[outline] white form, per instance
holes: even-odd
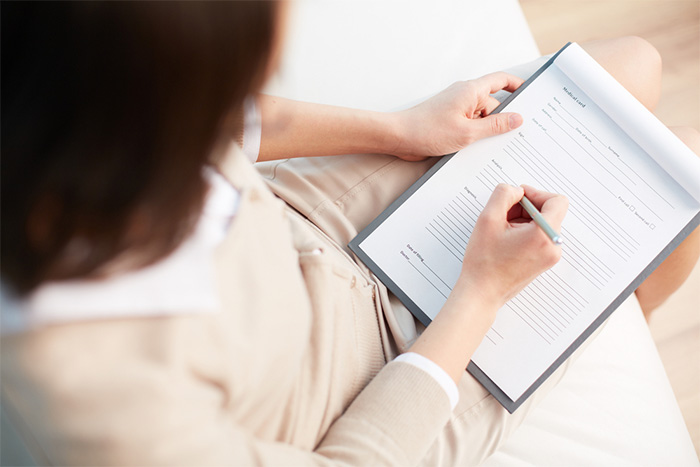
[[[700,164],[698,158],[630,95],[576,44],[571,44],[549,67],[509,104],[507,110],[522,113],[525,123],[513,132],[473,143],[453,157],[358,245],[431,320],[440,311],[459,275],[467,242],[480,212],[497,183],[524,184],[568,196],[570,207],[562,227],[562,259],[498,311],[497,318],[471,360],[510,398],[516,401],[595,320],[700,211]]]

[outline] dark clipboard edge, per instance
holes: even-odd
[[[467,371],[479,381],[508,412],[512,414],[519,407],[539,388],[544,381],[556,371],[559,367],[629,296],[700,223],[700,213],[698,213],[657,256],[617,297],[591,324],[515,402],[508,396],[473,362],[468,363]],[[359,245],[446,163],[456,154],[442,156],[441,159],[393,202],[347,245],[350,249],[374,274],[408,309],[425,327],[432,321],[403,291],[361,248]],[[557,52],[491,113],[499,113],[555,61],[559,54],[569,46],[569,42]]]

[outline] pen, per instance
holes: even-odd
[[[554,244],[561,245],[562,243],[562,238],[547,222],[539,211],[526,196],[524,196],[520,201],[521,206],[525,209],[535,223],[547,234]]]

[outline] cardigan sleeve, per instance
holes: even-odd
[[[393,362],[388,364],[355,400],[344,414],[335,421],[317,448],[312,452],[304,451],[285,444],[260,441],[244,433],[242,428],[234,426],[230,439],[236,439],[235,444],[223,443],[227,448],[222,459],[212,458],[209,463],[226,463],[248,465],[414,465],[419,463],[449,419],[451,410],[443,389],[425,372],[412,365],[399,362]],[[201,463],[201,459],[190,459]],[[183,459],[181,455],[174,459]]]
[[[182,371],[182,367],[122,358],[113,368],[112,376],[107,372],[85,373],[78,357],[77,364],[63,360],[58,372],[43,365],[27,366],[25,358],[47,357],[42,352],[29,352],[22,358],[8,342],[3,342],[3,397],[21,416],[25,434],[32,438],[32,447],[53,465],[388,465],[415,465],[423,458],[450,418],[450,402],[442,387],[428,373],[413,365],[401,362],[389,362],[360,393],[341,416],[336,419],[312,452],[288,444],[256,438],[246,427],[238,423],[225,408],[226,395],[216,383]],[[79,372],[82,378],[70,378]]]

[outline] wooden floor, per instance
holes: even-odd
[[[690,126],[700,130],[700,0],[608,0],[604,1],[586,0],[521,0],[522,7],[542,53],[553,53],[568,41],[584,42],[590,40],[632,35],[646,39],[658,49],[663,59],[662,95],[656,114],[665,124]],[[650,327],[693,440],[696,450],[700,457],[700,264],[694,270],[687,282],[661,307],[651,317]]]

